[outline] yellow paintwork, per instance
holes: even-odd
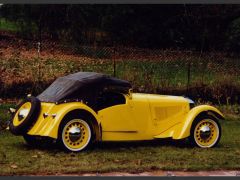
[[[97,119],[97,116],[95,112],[90,108],[86,105],[80,102],[75,102],[59,104],[50,103],[46,103],[42,102],[41,105],[41,109],[40,114],[38,119],[34,125],[29,131],[28,134],[30,135],[49,136],[47,137],[57,138],[58,136],[58,128],[61,122],[61,121],[67,113],[77,109],[81,109],[85,110],[89,112]],[[47,113],[49,117],[44,118],[42,113]],[[55,119],[51,116],[55,114],[57,114],[56,115]]]
[[[48,136],[53,138],[57,138],[59,125],[66,114],[71,111],[77,109],[82,109],[88,111],[94,116],[102,130],[101,139],[103,141],[118,141],[141,140],[148,140],[158,138],[165,138],[170,137],[174,139],[181,139],[189,136],[192,123],[196,116],[203,111],[212,111],[222,116],[223,116],[221,112],[212,106],[206,105],[197,106],[190,110],[188,99],[182,97],[150,94],[130,93],[130,95],[124,95],[126,99],[126,103],[117,105],[103,109],[97,112],[95,112],[88,106],[80,102],[72,102],[55,105],[54,103],[41,103],[41,111],[38,119],[35,124],[28,133],[30,135]],[[43,113],[50,114],[47,118],[43,119]],[[56,114],[58,115],[54,118],[50,115]]]
[[[20,111],[25,110],[29,111],[28,112],[28,114],[31,108],[31,103],[29,102],[27,102],[25,103],[19,108],[15,114],[16,114],[13,120],[13,124],[14,126],[18,126],[24,122],[25,118],[26,120],[27,114],[23,119],[19,119],[18,115]]]
[[[224,116],[219,110],[212,106],[208,105],[200,105],[195,107],[189,111],[186,117],[179,127],[178,131],[175,131],[174,135],[173,133],[173,138],[176,139],[180,139],[188,137],[190,135],[190,131],[191,127],[193,121],[199,113],[206,111],[210,111],[214,112],[218,114],[222,117],[224,117]]]

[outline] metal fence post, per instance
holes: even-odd
[[[37,44],[38,48],[37,46],[38,50],[37,48],[38,56],[38,82],[36,83],[40,83],[41,79],[41,63],[40,58],[41,46],[41,42],[38,42]]]
[[[38,51],[37,49],[38,55],[38,59],[40,56],[41,46],[41,42],[39,42],[37,43],[37,47]]]
[[[189,91],[190,81],[190,77],[191,73],[190,75],[191,67],[191,63],[192,62],[188,61],[187,70],[187,95],[189,95]]]
[[[116,59],[116,55],[115,52],[116,54],[116,49],[114,48],[116,48],[114,45],[113,52],[113,76],[116,77],[116,60],[115,57]]]

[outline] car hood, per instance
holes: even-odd
[[[169,102],[178,103],[176,102],[183,103],[188,103],[193,102],[192,100],[181,96],[165,95],[152,94],[138,93],[133,93],[133,98],[142,99],[148,99],[148,101],[153,102],[159,102],[159,101],[164,103],[165,102],[166,102],[171,103]]]

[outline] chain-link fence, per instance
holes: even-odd
[[[139,92],[163,94],[184,95],[199,101],[210,101],[214,103],[239,103],[240,99],[240,62],[238,58],[230,57],[223,53],[211,52],[213,53],[205,52],[204,53],[189,51],[172,50],[133,48],[116,46],[104,47],[96,45],[90,46],[42,41],[41,43],[24,40],[19,41],[12,39],[10,40],[6,39],[1,41],[0,56],[0,86],[1,98],[22,97],[29,93],[35,95],[39,93],[51,83],[55,79],[60,76],[80,71],[93,71],[107,74],[130,81],[133,85],[133,91]]]

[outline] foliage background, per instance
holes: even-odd
[[[0,74],[0,93],[2,98],[20,98],[29,93],[36,95],[49,85],[54,79],[62,75],[79,71],[95,71],[105,73],[129,80],[133,83],[134,90],[140,92],[182,95],[188,96],[198,101],[208,101],[219,104],[232,104],[240,102],[240,67],[239,57],[240,23],[240,5],[234,5],[158,5],[76,5],[67,4],[63,5],[1,5],[0,10],[0,39],[0,60],[1,65]]]
[[[20,33],[24,36],[31,38],[39,38],[43,35],[47,35],[55,39],[65,40],[72,43],[88,44],[101,43],[105,45],[115,43],[124,45],[151,48],[174,48],[198,50],[206,51],[219,50],[238,51],[239,45],[239,20],[240,5],[186,5],[181,5],[3,5],[1,8],[1,16],[11,21],[17,22],[21,29]],[[106,37],[99,37],[99,34]]]

